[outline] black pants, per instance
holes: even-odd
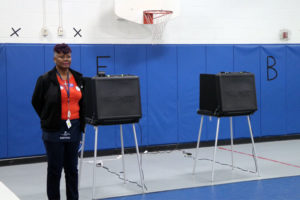
[[[44,143],[46,150],[48,162],[47,175],[47,194],[49,200],[60,200],[60,182],[62,170],[63,168],[65,173],[66,190],[67,200],[79,200],[78,189],[78,172],[77,168],[78,160],[78,154],[79,142],[54,142],[44,141]]]

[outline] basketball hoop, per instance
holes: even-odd
[[[152,42],[154,43],[161,40],[163,33],[164,30],[166,25],[173,13],[173,11],[167,10],[147,10],[143,12],[144,20],[144,24],[149,24],[151,25],[152,33]]]

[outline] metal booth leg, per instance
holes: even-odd
[[[97,152],[98,136],[98,127],[96,126],[94,126],[95,132],[95,136],[94,151],[94,156],[93,171],[93,175],[92,182],[93,180],[92,187],[92,199],[94,199],[95,193],[95,175],[96,171],[95,170],[97,163]]]
[[[136,133],[135,125],[134,123],[132,124],[133,130],[135,143],[137,156],[138,168],[139,166],[140,181],[142,186],[142,190],[144,194],[145,187],[144,189],[144,179],[143,175],[142,168],[140,160],[140,157],[138,145]]]
[[[255,147],[254,142],[252,129],[249,115],[247,115],[247,117],[249,128],[251,139],[252,143],[253,153],[254,155],[253,156],[255,164],[257,174],[258,174],[259,177],[260,175],[260,174],[257,161],[257,156]]]
[[[213,158],[212,171],[212,179],[211,179],[213,183],[214,177],[214,169],[216,154],[218,139],[219,130],[220,120],[220,116],[219,118],[218,116],[217,121],[216,135],[215,140],[214,154]]]
[[[198,158],[198,151],[200,143],[201,134],[202,132],[203,120],[204,116],[202,114],[201,119],[199,130],[197,144],[195,152],[194,164],[193,169],[193,175],[195,172],[195,170]]]
[[[79,169],[79,173],[78,188],[80,189],[81,178],[82,170],[83,156],[84,152],[85,140],[85,132],[83,132],[81,144],[81,153],[80,158]]]
[[[233,128],[232,117],[230,117],[230,128],[231,142],[231,155],[232,167],[232,171],[234,169],[233,154]]]
[[[124,146],[123,135],[123,131],[121,123],[120,126],[120,132],[121,146],[122,160],[122,165],[124,177],[124,185],[126,182],[126,178],[125,165],[124,150]]]

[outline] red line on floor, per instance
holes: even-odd
[[[257,158],[265,160],[270,161],[277,163],[278,163],[289,166],[297,168],[300,168],[300,166],[296,165],[283,162],[267,158],[261,157],[262,156],[257,156]],[[233,150],[234,154],[235,153],[241,154],[253,157],[253,154],[250,154],[246,153]],[[222,150],[231,151],[231,149],[229,149],[222,147],[217,147]]]

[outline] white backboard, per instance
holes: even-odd
[[[143,24],[143,11],[148,10],[169,10],[173,11],[173,13],[171,19],[179,15],[180,13],[180,0],[115,0],[114,2],[114,6],[115,14],[120,18],[126,19],[126,20],[141,24]]]

